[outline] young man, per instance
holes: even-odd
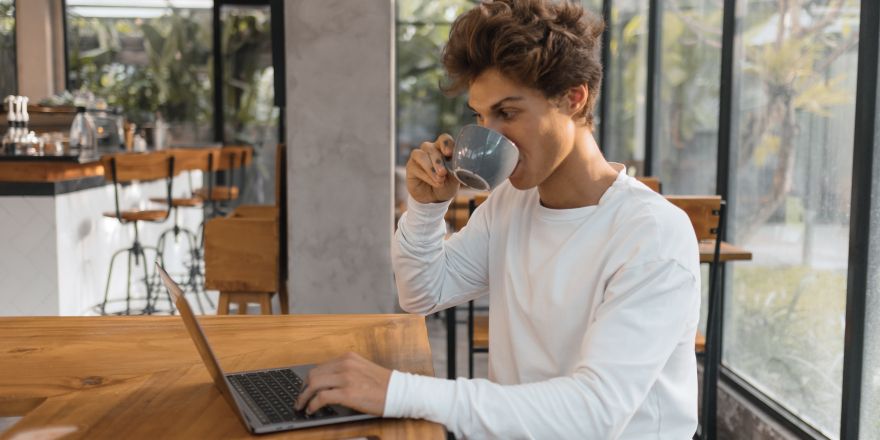
[[[450,156],[454,140],[446,134],[414,151],[407,164],[408,212],[401,217],[392,254],[401,306],[411,313],[429,314],[489,294],[490,300],[489,380],[446,380],[390,371],[352,354],[317,368],[309,378],[309,387],[298,405],[313,410],[331,402],[386,416],[422,418],[442,423],[457,436],[472,438],[682,439],[692,437],[697,425],[696,365],[693,347],[699,312],[700,283],[697,242],[687,216],[624,172],[623,166],[605,161],[592,135],[592,112],[601,80],[599,53],[602,24],[568,1],[498,0],[478,6],[456,19],[442,58],[455,92],[467,88],[477,123],[503,133],[517,145],[521,158],[511,176],[476,211],[464,229],[445,241],[443,215],[459,186],[443,166],[442,156]]]

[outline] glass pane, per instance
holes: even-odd
[[[254,165],[247,174],[248,181],[246,185],[242,203],[274,203],[275,181],[275,156],[276,146],[279,141],[279,113],[274,104],[274,74],[272,52],[270,6],[221,6],[221,48],[223,59],[223,73],[222,78],[224,106],[224,143],[253,145],[254,149]]]
[[[8,95],[17,93],[17,71],[15,37],[15,11],[14,0],[0,0],[0,100]]]
[[[662,2],[661,21],[660,79],[659,83],[660,101],[655,107],[657,134],[655,141],[655,174],[660,178],[665,194],[715,194],[718,125],[721,33],[723,12],[722,3],[715,0],[679,0]]]
[[[605,81],[608,81],[608,104],[607,121],[602,121],[602,129],[606,130],[603,148],[606,156],[609,160],[626,164],[630,173],[642,174],[644,155],[647,58],[647,40],[648,2],[641,0],[621,0],[613,2],[610,29],[611,36],[609,48],[610,52],[609,64],[606,68]]]
[[[459,127],[470,121],[470,113],[466,110],[466,95],[453,98],[445,97],[438,86],[445,76],[440,59],[441,50],[448,38],[451,23],[458,15],[474,6],[475,2],[467,0],[422,1],[405,0],[398,2],[397,47],[397,165],[404,165],[412,149],[417,148],[421,142],[435,139],[440,133],[451,133],[454,137]]]
[[[603,0],[580,0],[581,3],[585,9],[593,13],[598,16],[602,17],[602,6]]]
[[[738,126],[734,141],[728,239],[754,252],[754,262],[727,265],[732,279],[726,316],[724,363],[774,399],[830,437],[839,436],[850,201],[855,87],[858,44],[859,4],[858,0],[825,0],[802,3],[779,0],[750,0],[741,3],[743,14],[738,20],[740,42],[734,74],[738,76],[738,96],[734,96]]]
[[[176,7],[177,2],[154,2],[141,6],[131,6],[131,2],[119,0],[68,0],[66,10],[68,25],[68,66],[71,90],[85,90],[106,101],[108,105],[120,108],[126,117],[141,126],[152,124],[158,112],[169,124],[172,143],[212,141],[213,89],[211,77],[212,55],[212,1],[186,1],[186,7]]]
[[[870,223],[868,282],[866,308],[866,317],[864,339],[861,412],[860,419],[860,437],[867,439],[880,439],[880,372],[880,155],[877,154],[880,143],[880,113],[875,113],[874,160],[872,180],[871,225]]]
[[[593,135],[597,142],[600,138],[601,122],[600,106],[603,98],[600,94],[594,105],[593,116]],[[601,18],[603,15],[602,0],[581,0],[581,3],[585,10]]]

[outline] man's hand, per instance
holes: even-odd
[[[306,383],[306,388],[298,398],[294,408],[299,411],[305,409],[308,414],[312,414],[326,405],[337,404],[368,414],[382,416],[384,411],[386,394],[392,371],[382,367],[354,353],[348,353],[340,357],[322,364],[310,370]]]
[[[455,195],[459,187],[459,183],[454,176],[450,175],[444,165],[443,157],[450,157],[453,151],[454,141],[450,134],[441,134],[435,142],[425,142],[421,144],[420,148],[412,151],[406,166],[406,175],[407,189],[414,199],[421,203],[431,203],[442,202],[452,199]]]

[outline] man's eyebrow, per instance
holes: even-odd
[[[519,101],[525,99],[521,96],[511,96],[502,99],[491,106],[491,110],[494,111],[496,110],[509,101]],[[467,108],[476,113],[477,113],[475,109],[468,103],[466,103]]]

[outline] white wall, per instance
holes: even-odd
[[[397,302],[390,262],[390,247],[393,224],[393,117],[394,9],[393,0],[297,0],[285,2],[287,115],[289,238],[289,267],[292,310],[297,313],[373,313],[394,311]]]
[[[78,316],[95,314],[94,306],[102,302],[111,257],[114,251],[131,246],[134,235],[132,225],[121,225],[116,219],[104,217],[101,213],[114,211],[113,186],[104,186],[53,196],[0,196],[0,316],[51,316],[55,315]],[[152,206],[146,201],[151,197],[162,197],[166,193],[163,181],[127,185],[120,190],[121,209]],[[189,248],[173,239],[166,243],[166,267],[176,280],[185,279],[183,263]],[[125,254],[116,260],[111,283],[110,299],[125,298],[126,260]],[[174,225],[172,217],[163,223],[144,223],[139,226],[141,244],[145,246],[155,246],[161,232]],[[202,210],[193,208],[185,208],[180,211],[180,225],[197,232],[202,219]],[[189,188],[186,176],[182,175],[174,179],[174,194],[179,195],[187,193]],[[143,298],[145,289],[143,283],[133,282],[132,287],[133,296]],[[134,279],[143,279],[142,264],[134,268]],[[107,309],[111,312],[124,310],[124,303],[116,303]],[[194,172],[193,182],[201,182],[200,172]],[[148,250],[148,258],[153,259],[154,253]],[[160,306],[167,310],[167,303],[161,302]]]

